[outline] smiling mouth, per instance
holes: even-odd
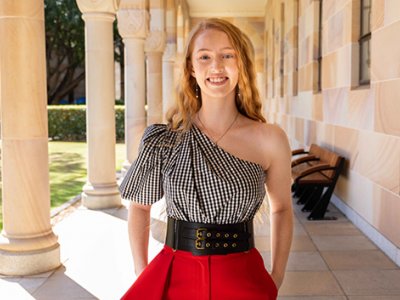
[[[224,84],[228,79],[228,77],[214,77],[210,78],[207,78],[207,81],[213,84],[218,85]]]

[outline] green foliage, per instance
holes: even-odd
[[[86,106],[75,105],[73,106],[48,106],[48,124],[49,136],[52,140],[75,141],[86,141]]]
[[[70,62],[74,64],[79,64],[83,62],[85,53],[84,50],[84,23],[81,17],[81,14],[77,6],[76,1],[64,0],[45,0],[45,15],[46,37],[46,47],[57,52],[57,54],[67,56],[69,54]]]
[[[117,141],[124,141],[125,131],[124,121],[125,119],[125,107],[123,106],[117,105],[115,106],[116,126],[116,137]]]
[[[45,17],[46,39],[47,86],[48,94],[48,103],[58,103],[59,100],[66,96],[84,79],[85,75],[84,61],[85,55],[84,23],[81,17],[81,14],[77,6],[76,1],[70,0],[45,0]]]
[[[86,105],[64,105],[62,106],[48,106],[48,120],[49,132],[48,136],[53,140],[72,141],[86,141]],[[115,106],[116,124],[116,141],[124,141],[124,106]]]
[[[47,81],[48,104],[58,104],[60,100],[67,97],[71,104],[74,99],[73,91],[85,78],[85,37],[84,22],[75,0],[45,0],[45,21],[46,43]],[[115,60],[119,62],[123,63],[123,53],[124,47],[115,22],[113,23],[114,36]]]

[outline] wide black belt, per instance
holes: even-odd
[[[189,251],[195,255],[227,254],[232,253],[247,251],[254,247],[253,220],[245,222],[232,224],[210,224],[190,222],[168,218],[167,227],[166,245],[176,250],[182,250]]]

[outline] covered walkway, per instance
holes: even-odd
[[[288,271],[278,299],[342,300],[346,299],[355,300],[391,300],[400,299],[400,269],[344,216],[332,205],[328,215],[338,217],[337,221],[307,221],[306,216],[296,207],[295,234],[288,266]],[[1,299],[36,299],[40,300],[101,299],[118,299],[134,280],[133,265],[130,253],[126,227],[127,210],[125,202],[123,207],[99,211],[88,210],[81,206],[71,207],[60,221],[55,220],[54,230],[59,238],[62,266],[54,271],[35,276],[21,277],[0,277],[0,291]],[[256,226],[256,243],[262,254],[267,268],[269,268],[269,248],[268,225],[258,222]],[[150,258],[160,250],[162,244],[157,241],[162,234],[158,223],[153,222],[153,236],[150,242]],[[267,220],[267,216],[263,214],[262,219]]]
[[[162,115],[174,97],[173,83],[178,78],[184,43],[190,28],[205,17],[219,16],[227,19],[244,30],[254,44],[257,76],[266,118],[284,128],[294,149],[315,143],[346,157],[346,167],[338,182],[333,201],[352,222],[331,206],[330,214],[338,214],[338,220],[310,223],[301,212],[297,212],[296,232],[286,278],[280,292],[281,299],[400,299],[400,118],[400,44],[397,37],[400,27],[400,1],[343,0],[339,1],[260,0],[236,1],[217,1],[162,0],[77,0],[86,28],[86,72],[88,121],[88,177],[82,193],[82,205],[51,226],[49,214],[48,143],[47,128],[44,11],[44,0],[1,0],[0,5],[0,96],[2,155],[2,193],[4,226],[0,238],[0,274],[41,274],[36,276],[0,277],[0,299],[117,299],[134,280],[126,229],[126,207],[122,206],[115,175],[114,68],[112,29],[116,18],[125,47],[125,70],[126,170],[135,157],[138,142],[146,125],[162,121]],[[257,226],[257,244],[269,263],[268,229]],[[153,255],[160,249],[160,243],[153,239],[150,246]]]

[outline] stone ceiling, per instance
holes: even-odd
[[[188,4],[191,17],[263,17],[265,14],[265,10],[266,4],[268,0],[186,0]]]

